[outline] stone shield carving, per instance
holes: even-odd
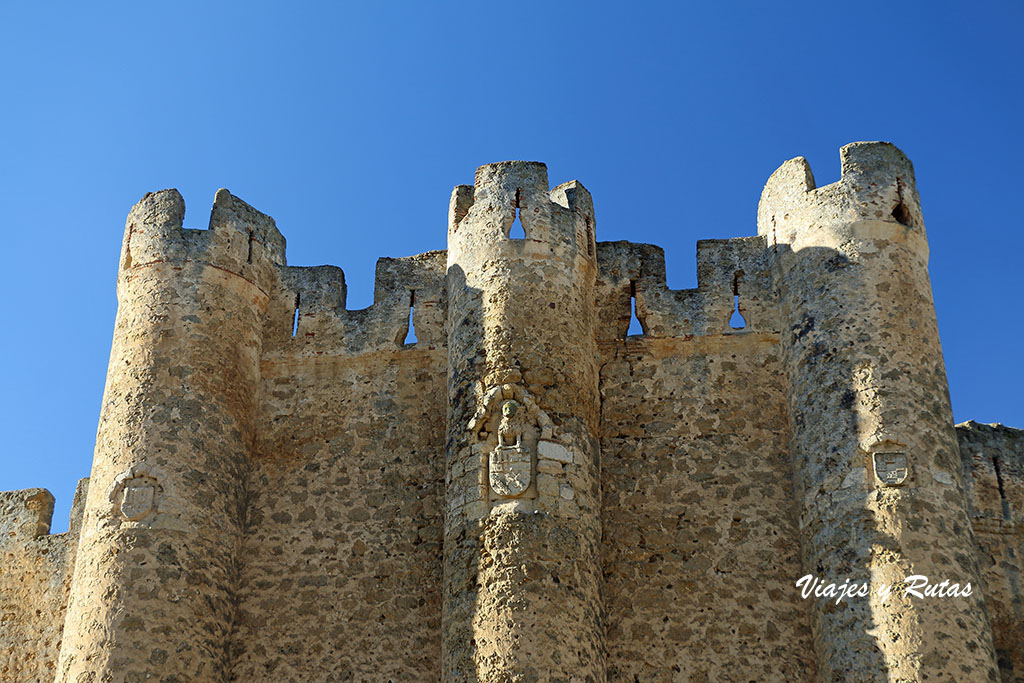
[[[477,410],[467,427],[471,435],[473,452],[483,456],[481,485],[485,482],[489,491],[488,498],[491,502],[520,497],[527,498],[536,497],[536,475],[539,439],[553,439],[554,425],[525,388],[510,383],[490,388],[483,397]]]
[[[489,483],[493,491],[502,497],[514,497],[522,494],[529,486],[531,481],[532,461],[532,454],[530,450],[520,445],[498,445],[489,455]]]
[[[127,524],[131,526],[140,524],[144,526],[151,525],[156,517],[160,501],[161,484],[155,474],[140,464],[121,472],[113,481],[107,493],[108,499],[111,505],[109,514],[102,517],[109,523],[115,525]]]
[[[529,439],[524,444],[524,438],[532,426],[528,415],[519,402],[513,399],[502,401],[497,431],[497,445],[491,452],[489,458],[489,482],[493,491],[502,497],[514,497],[524,493],[531,483],[532,473],[533,449],[527,444],[534,439]]]
[[[873,454],[873,462],[875,475],[879,481],[888,486],[898,486],[904,483],[908,477],[909,469],[907,456],[905,452],[879,452]]]
[[[138,521],[144,518],[154,509],[156,492],[155,481],[148,477],[137,477],[128,481],[123,488],[120,504],[120,511],[124,518],[130,521]]]

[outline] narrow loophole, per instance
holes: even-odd
[[[407,327],[407,332],[403,344],[414,344],[418,342],[418,340],[415,332],[414,321],[415,291],[411,291],[410,296],[409,315]]]
[[[253,232],[249,231],[247,263],[252,263],[253,253],[253,243],[254,239]]]
[[[296,336],[298,330],[300,297],[299,293],[297,293],[295,299],[293,319],[292,332],[292,337]]]
[[[1001,501],[1001,510],[1005,521],[1010,521],[1012,517],[1010,505],[1005,492],[1003,476],[1001,470],[1001,463],[998,455],[993,455],[992,458],[994,472],[996,476],[997,486]]]
[[[132,264],[131,249],[131,241],[135,226],[134,222],[129,225],[128,234],[125,247],[125,258],[123,267],[125,269],[131,268]]]
[[[631,282],[630,287],[630,304],[631,314],[629,326],[627,332],[627,336],[646,335],[646,327],[640,317],[637,306],[636,287],[635,282]]]
[[[732,329],[744,329],[746,326],[746,322],[739,310],[738,303],[739,299],[738,295],[734,295],[734,310],[729,322]]]
[[[901,178],[897,178],[897,189],[898,201],[891,213],[892,217],[899,223],[910,228],[912,221],[912,217],[910,212],[904,201],[904,192],[903,183]]]
[[[584,217],[586,228],[587,250],[588,256],[593,256],[595,238],[593,226],[590,217]]]
[[[520,205],[520,190],[517,188],[514,200],[515,218],[509,230],[508,239],[525,239],[526,236],[525,229],[521,222]]]
[[[909,209],[901,200],[893,210],[892,213],[893,218],[899,223],[905,226],[910,226],[912,219]]]

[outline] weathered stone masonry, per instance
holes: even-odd
[[[53,498],[42,488],[0,493],[0,679],[16,681],[833,681],[1024,681],[1024,541],[1024,432],[969,422],[954,429],[927,270],[927,244],[911,163],[888,143],[858,143],[842,148],[842,180],[818,189],[804,159],[787,161],[769,180],[760,202],[757,237],[698,242],[698,288],[670,291],[659,247],[596,240],[594,202],[576,180],[550,189],[543,163],[490,163],[452,193],[446,250],[378,262],[373,306],[347,311],[345,275],[337,267],[287,267],[284,240],[272,220],[221,189],[207,230],[183,230],[184,202],[174,189],[146,195],[128,214],[118,282],[119,306],[92,473],[79,487],[69,533],[48,535]],[[802,599],[794,581],[805,573],[878,586],[914,573],[972,583],[975,596],[961,599]],[[645,334],[626,336],[634,310]],[[746,324],[737,330],[729,322],[737,307]],[[518,220],[526,239],[508,238]],[[411,315],[417,342],[406,343]]]

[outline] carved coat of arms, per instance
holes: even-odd
[[[905,452],[878,452],[873,454],[873,463],[875,475],[879,481],[888,486],[898,486],[904,483],[908,477],[909,471],[907,456]]]
[[[156,489],[155,481],[148,477],[137,477],[126,482],[123,488],[120,504],[120,512],[128,521],[138,521],[146,517],[154,509]]]
[[[472,449],[484,458],[481,484],[485,478],[489,491],[488,500],[495,502],[516,498],[536,498],[536,475],[539,439],[553,440],[554,424],[525,388],[514,384],[493,385],[484,395],[476,412],[467,425],[473,444]]]
[[[533,456],[532,449],[523,443],[523,435],[527,426],[525,412],[516,400],[505,400],[501,406],[501,416],[498,427],[498,444],[489,455],[489,484],[495,493],[504,497],[514,497],[524,493],[531,483]]]

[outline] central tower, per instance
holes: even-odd
[[[604,644],[598,549],[600,537],[599,505],[598,388],[594,333],[594,286],[596,275],[593,205],[588,191],[575,180],[549,191],[546,167],[542,163],[514,161],[485,165],[476,171],[475,186],[456,186],[451,199],[448,233],[448,389],[444,563],[443,663],[445,680],[557,680],[604,681]],[[509,238],[515,222],[521,222],[524,238]]]

